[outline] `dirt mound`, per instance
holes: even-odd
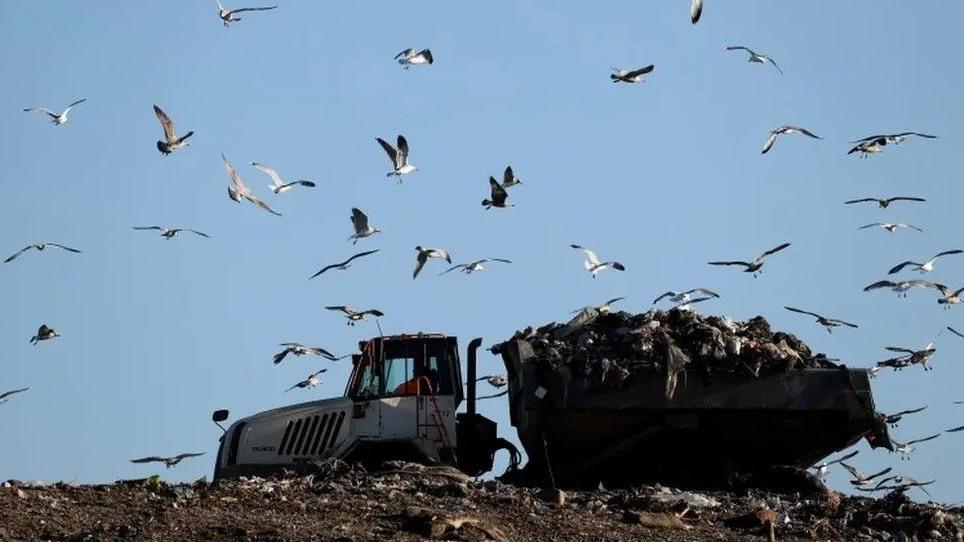
[[[964,509],[914,503],[899,493],[880,500],[827,493],[814,497],[751,491],[693,493],[652,486],[612,491],[604,489],[562,493],[514,487],[495,481],[476,481],[451,468],[389,462],[373,473],[335,461],[328,461],[313,475],[274,479],[249,478],[227,483],[169,485],[155,478],[94,486],[27,484],[11,481],[0,486],[0,540],[344,540],[593,540],[759,540],[772,534],[778,540],[902,540],[959,539],[964,533]]]

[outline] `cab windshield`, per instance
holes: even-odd
[[[454,341],[443,338],[421,339],[420,338],[376,340],[356,361],[347,396],[357,399],[422,395],[457,395],[461,400],[461,375],[453,375],[453,367],[458,367],[458,359]]]

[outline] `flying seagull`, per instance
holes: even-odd
[[[609,75],[613,83],[617,83],[621,82],[626,83],[633,83],[644,82],[644,76],[650,73],[655,69],[653,64],[641,68],[632,70],[627,70],[619,68],[612,68],[613,72]]]
[[[942,297],[938,299],[938,303],[944,305],[945,310],[950,308],[951,305],[956,305],[961,303],[961,294],[964,293],[964,288],[961,288],[955,291],[941,284],[937,284],[937,289],[942,293]]]
[[[610,268],[621,271],[625,271],[625,266],[617,261],[610,261],[602,262],[595,253],[594,251],[579,245],[571,244],[570,247],[574,249],[580,250],[585,253],[586,259],[584,262],[584,266],[591,274],[594,279],[598,273],[608,268]]]
[[[872,480],[890,472],[893,468],[889,467],[878,472],[870,475],[864,473],[858,469],[842,461],[839,463],[850,473],[853,478],[850,482],[853,485],[859,487],[865,487],[869,486]]]
[[[924,406],[919,408],[900,411],[889,415],[885,415],[884,419],[885,423],[893,427],[897,427],[902,418],[906,415],[917,413],[925,410],[928,406]]]
[[[222,158],[226,172],[229,177],[231,184],[228,188],[229,197],[236,202],[240,203],[244,199],[268,212],[278,216],[282,216],[281,214],[274,211],[266,204],[254,195],[250,188],[243,182],[233,165],[229,162],[222,153]]]
[[[4,263],[9,263],[25,252],[31,249],[34,249],[38,251],[42,251],[49,247],[54,247],[75,253],[80,253],[83,251],[55,243],[36,243],[25,247],[4,260]]]
[[[673,309],[686,312],[687,311],[692,311],[693,309],[692,305],[702,302],[710,300],[715,298],[712,296],[704,296],[690,299],[681,302],[672,308]]]
[[[703,5],[703,0],[692,0],[691,4],[690,15],[691,23],[695,25],[700,19],[702,13]]]
[[[854,450],[854,451],[844,455],[837,459],[824,462],[809,468],[814,469],[817,471],[816,475],[821,481],[825,479],[828,470],[831,465],[841,463],[856,456],[859,452],[859,450]]]
[[[298,343],[287,342],[279,344],[286,348],[273,356],[273,360],[274,364],[278,364],[289,354],[297,356],[301,356],[309,354],[323,357],[331,361],[336,361],[343,358],[338,358],[323,348],[315,346],[308,346]]]
[[[455,270],[459,270],[463,273],[467,275],[484,270],[483,264],[489,262],[513,263],[510,260],[497,258],[489,258],[487,259],[482,259],[467,263],[463,263],[453,266],[439,274],[440,276]]]
[[[381,317],[385,315],[382,311],[374,309],[370,309],[362,311],[356,311],[346,306],[325,306],[325,309],[333,311],[340,311],[345,315],[348,321],[347,325],[354,326],[356,322],[364,320],[368,314],[377,317]]]
[[[877,141],[883,139],[888,144],[899,144],[908,138],[908,136],[916,136],[929,139],[935,139],[937,136],[914,132],[901,132],[903,133],[891,134],[880,134],[866,137],[858,140],[852,141],[852,143],[863,143]]]
[[[964,338],[964,334],[963,334],[960,332],[949,326],[948,325],[947,330],[948,330],[954,334],[962,338]]]
[[[196,457],[204,455],[204,453],[183,453],[172,457],[165,457],[151,456],[129,460],[133,463],[148,463],[155,462],[164,463],[167,468],[175,466],[184,459],[189,458]]]
[[[908,266],[912,267],[921,273],[926,273],[932,271],[935,263],[938,258],[942,256],[964,253],[964,250],[958,249],[954,249],[952,250],[944,251],[937,254],[927,261],[922,263],[911,261],[905,261],[895,266],[887,272],[890,274],[894,274],[899,272]]]
[[[276,194],[283,193],[289,190],[294,186],[303,186],[312,188],[316,186],[314,182],[307,180],[299,180],[291,182],[285,182],[275,170],[265,165],[258,162],[251,162],[252,166],[268,175],[273,182],[268,187]]]
[[[42,341],[49,340],[60,336],[53,328],[49,327],[45,324],[42,324],[39,328],[35,336],[31,337],[29,342],[35,345]]]
[[[476,378],[476,382],[486,381],[490,385],[496,388],[500,388],[507,385],[507,379],[506,375],[500,374],[490,375],[483,376]]]
[[[858,328],[857,325],[844,321],[825,317],[815,313],[788,306],[783,307],[789,311],[812,316],[816,318],[817,323],[825,327],[828,333],[832,333],[832,328],[841,326],[845,326],[853,328]]]
[[[0,404],[4,404],[4,403],[8,402],[10,396],[30,390],[29,386],[24,388],[11,390],[0,394]]]
[[[931,370],[928,364],[931,358],[936,351],[933,347],[933,343],[929,343],[924,349],[918,350],[913,350],[901,347],[888,346],[885,349],[889,351],[899,353],[905,355],[876,363],[878,366],[887,367],[891,367],[897,370],[916,364],[920,364],[925,371]]]
[[[888,491],[902,493],[913,487],[917,487],[927,495],[931,496],[923,486],[933,484],[937,480],[932,480],[923,482],[904,476],[897,475],[885,478],[881,480],[874,486],[870,488],[864,487],[858,487],[857,489],[867,492]],[[887,482],[893,482],[893,485],[887,485]]]
[[[155,114],[162,125],[165,140],[158,140],[156,144],[157,148],[165,157],[176,150],[189,145],[186,140],[192,136],[194,132],[189,130],[185,135],[178,137],[176,134],[174,122],[156,103],[153,107]]]
[[[403,135],[397,136],[397,148],[391,145],[381,138],[376,138],[376,141],[380,144],[387,154],[393,166],[393,171],[385,175],[389,177],[397,175],[400,184],[402,176],[410,173],[416,170],[416,167],[408,163],[409,147],[407,141]]]
[[[218,15],[225,27],[229,27],[231,23],[240,21],[241,17],[236,17],[236,13],[259,11],[263,11],[275,9],[279,6],[276,5],[264,7],[241,8],[230,10],[225,9],[219,0],[217,0],[217,3],[219,11]]]
[[[169,240],[176,236],[179,232],[188,231],[209,239],[209,235],[199,231],[187,228],[167,228],[154,225],[156,226],[136,226],[132,228],[135,230],[156,230],[161,231],[161,236],[168,240]]]
[[[882,151],[883,147],[887,145],[887,139],[882,137],[880,138],[864,141],[858,143],[848,151],[848,155],[860,152],[860,158],[865,158],[870,155],[878,153]]]
[[[851,204],[867,202],[876,202],[879,208],[888,208],[890,204],[896,201],[903,201],[926,202],[926,199],[918,197],[896,196],[897,197],[880,198],[869,197],[845,201],[844,204]]]
[[[738,50],[746,51],[749,55],[748,62],[755,63],[765,63],[769,62],[781,74],[783,74],[782,70],[772,58],[763,54],[759,54],[752,50],[744,46],[727,46],[725,49],[729,51]]]
[[[913,445],[932,440],[941,436],[941,432],[936,434],[922,438],[911,440],[905,443],[901,443],[893,439],[892,442],[895,446],[894,451],[901,454],[901,459],[909,459],[909,455],[916,449]]]
[[[772,147],[779,136],[786,134],[798,134],[807,136],[816,139],[823,139],[804,128],[789,126],[785,125],[770,132],[770,134],[763,147],[762,154],[767,153]]]
[[[776,253],[790,246],[790,243],[784,243],[768,250],[757,256],[751,262],[737,261],[718,261],[708,262],[709,265],[726,266],[741,266],[745,267],[744,272],[752,273],[755,278],[760,272],[760,270],[764,264],[764,258],[769,255]]]
[[[423,267],[430,258],[444,259],[446,262],[451,264],[451,258],[447,251],[442,249],[430,248],[424,248],[420,246],[416,246],[415,248],[418,252],[416,266],[413,273],[413,280],[417,277]]]
[[[379,252],[379,248],[374,250],[366,251],[358,253],[352,256],[345,261],[325,266],[310,277],[309,280],[314,278],[332,269],[341,270],[346,270],[351,266],[351,262],[356,259]]]
[[[890,233],[895,233],[900,228],[909,228],[921,232],[924,230],[911,224],[897,223],[885,223],[877,222],[875,223],[867,224],[857,228],[860,230],[876,227],[880,227]]]
[[[696,288],[680,292],[672,291],[668,291],[656,298],[653,302],[654,305],[660,301],[667,298],[672,302],[677,303],[684,303],[690,301],[692,294],[697,293],[706,296],[718,298],[718,294],[710,290],[703,288]]]
[[[347,239],[353,240],[352,245],[356,244],[359,239],[371,236],[382,231],[369,225],[367,215],[358,208],[352,207],[350,219],[356,232]]]
[[[413,65],[430,65],[434,63],[433,55],[429,49],[424,49],[417,52],[412,48],[407,48],[399,53],[394,57],[403,68],[406,69]]]
[[[582,308],[571,311],[571,313],[580,313],[590,311],[594,311],[599,314],[604,314],[612,312],[611,305],[616,302],[625,299],[625,297],[618,297],[610,299],[603,303],[599,305],[582,307]]]
[[[915,279],[910,280],[895,282],[887,280],[878,281],[865,287],[863,290],[867,292],[877,289],[884,288],[889,288],[898,294],[898,297],[907,297],[907,291],[915,287],[930,288],[938,289],[938,284],[923,280]]]
[[[296,388],[309,389],[314,387],[320,384],[321,381],[318,375],[328,370],[323,368],[316,372],[308,376],[306,379],[299,382],[284,391],[286,392],[290,391]]]
[[[67,115],[73,107],[88,100],[84,98],[71,103],[65,110],[59,113],[54,112],[46,108],[40,107],[32,107],[23,109],[24,112],[34,112],[43,113],[52,118],[52,123],[59,126],[67,123],[68,119]]]
[[[507,166],[504,171],[502,184],[503,188],[508,188],[518,184],[522,184],[521,180],[515,175],[511,166]]]
[[[490,188],[491,192],[490,199],[483,199],[481,204],[485,209],[489,209],[493,207],[504,208],[514,206],[510,202],[508,194],[503,185],[500,185],[499,183],[494,177],[490,176],[489,179]]]

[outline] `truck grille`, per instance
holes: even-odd
[[[282,438],[277,450],[278,455],[308,456],[313,455],[324,455],[326,451],[333,447],[342,425],[345,417],[345,411],[331,412],[320,415],[314,415],[288,421]]]

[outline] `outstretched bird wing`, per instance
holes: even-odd
[[[818,319],[825,319],[821,315],[811,312],[803,310],[788,306],[783,307],[787,310],[798,313],[812,316]]]
[[[700,19],[703,7],[703,0],[692,0],[691,5],[690,16],[692,24],[696,24]]]
[[[27,391],[31,388],[27,387],[26,387],[24,388],[11,390],[0,394],[0,400],[2,400],[6,398],[15,394]]]
[[[257,7],[243,8],[235,9],[231,10],[231,14],[236,13],[251,11],[262,11],[275,9],[279,6],[275,5],[274,6],[262,7]]]
[[[751,267],[751,263],[741,261],[712,261],[707,263],[710,265],[725,266],[732,266],[736,265],[746,267],[748,268]]]
[[[881,201],[876,198],[866,197],[867,198],[863,198],[845,201],[844,204],[852,204],[866,202],[877,202]]]
[[[601,262],[595,252],[590,249],[584,247],[576,244],[571,244],[570,247],[574,249],[580,250],[584,252],[590,264],[594,265],[600,265]]]
[[[398,153],[395,148],[391,146],[388,142],[380,138],[376,138],[377,142],[380,144],[387,154],[394,167],[397,167],[398,163]]]
[[[136,459],[131,459],[130,462],[135,463],[163,462],[167,458],[163,458],[156,456],[149,456],[145,457]]]
[[[764,252],[760,256],[756,257],[759,259],[772,254],[776,253],[785,249],[790,246],[790,243],[784,243]]]
[[[30,249],[33,248],[33,245],[29,245],[15,253],[10,256],[4,260],[4,263],[8,263],[12,261],[18,257],[20,255]]]
[[[350,218],[354,227],[356,233],[360,234],[368,230],[368,218],[366,214],[359,209],[354,207],[350,209],[352,214]]]
[[[155,104],[153,107],[155,114],[162,125],[166,141],[169,143],[174,143],[177,139],[173,120],[159,107]]]

